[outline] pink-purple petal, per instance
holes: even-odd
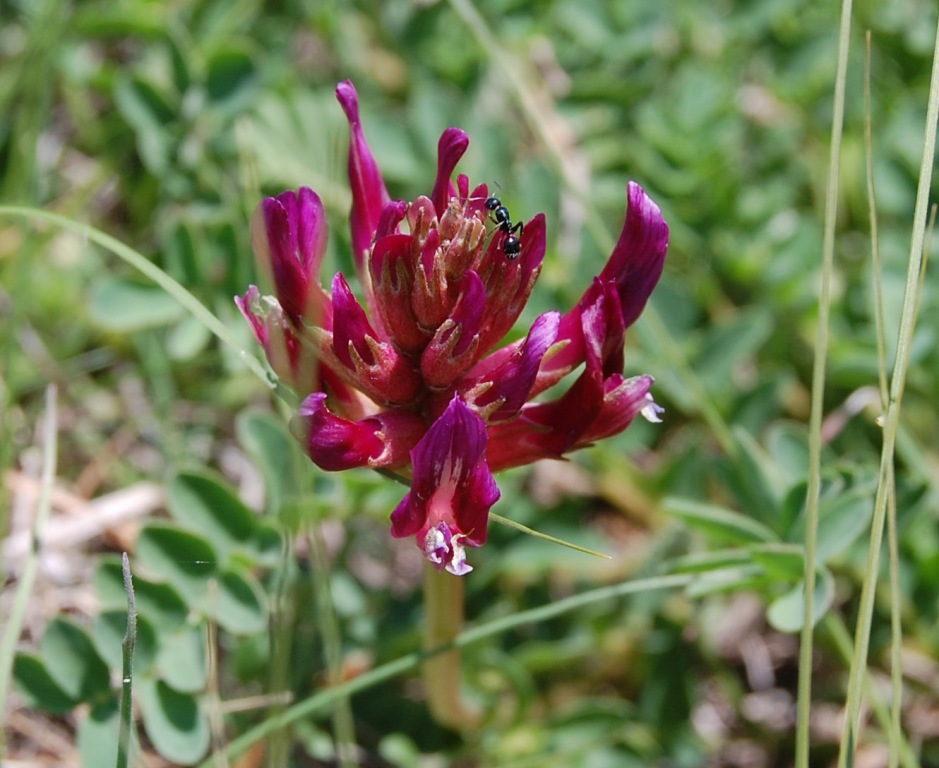
[[[366,338],[375,338],[376,334],[369,322],[367,315],[353,294],[342,273],[336,273],[332,285],[332,294],[334,313],[334,347],[337,356],[342,363],[351,369],[354,365],[351,355],[351,348],[354,347],[360,357],[368,364],[374,364],[374,358]]]
[[[299,410],[300,424],[299,429],[304,433],[308,455],[321,468],[328,471],[338,471],[358,467],[398,467],[407,463],[410,451],[424,431],[423,421],[415,414],[403,411],[383,413],[357,421],[348,420],[331,413],[326,406],[326,393],[318,392],[306,397]]]
[[[462,546],[481,546],[486,540],[489,509],[498,500],[500,493],[486,462],[487,431],[485,423],[455,395],[445,411],[433,424],[411,452],[413,475],[411,489],[392,514],[392,535],[398,538],[415,535],[419,547],[436,566],[454,573],[466,573]]]
[[[450,386],[474,362],[479,340],[479,333],[485,299],[485,289],[476,272],[470,271],[463,276],[461,287],[462,291],[450,317],[439,326],[434,336],[424,349],[421,358],[421,372],[426,383],[430,388],[440,390]]]
[[[444,130],[438,142],[438,163],[436,180],[431,197],[438,217],[442,216],[448,205],[450,200],[456,193],[451,177],[456,166],[468,147],[470,138],[460,129],[452,127]]]
[[[517,419],[490,426],[487,459],[492,472],[525,465],[541,459],[561,459],[565,453],[585,447],[596,441],[622,432],[640,413],[650,420],[655,420],[662,409],[653,402],[649,390],[653,381],[651,376],[644,375],[627,379],[612,377],[603,383],[604,392],[598,397],[597,387],[584,375],[561,399],[553,402],[528,404],[522,410]],[[579,401],[584,401],[584,406],[578,409]]]
[[[574,448],[580,448],[599,440],[618,434],[627,428],[635,417],[651,406],[656,413],[660,412],[660,408],[654,404],[649,394],[654,378],[648,375],[642,375],[631,378],[612,377],[605,382],[605,390],[602,408],[578,440]]]
[[[522,249],[519,259],[512,261],[508,260],[493,238],[486,255],[481,272],[488,297],[481,336],[480,353],[488,351],[510,331],[526,305],[540,272],[546,249],[546,231],[544,215],[539,214],[525,224],[521,239]]]
[[[541,367],[537,385],[533,390],[533,395],[538,394],[556,383],[584,361],[588,353],[587,344],[599,345],[603,376],[621,374],[623,370],[625,331],[618,295],[613,285],[595,278],[577,306],[561,318],[557,338],[558,346]]]
[[[251,327],[257,342],[266,349],[268,342],[269,332],[259,312],[260,292],[256,285],[250,285],[244,297],[234,296],[234,302]]]
[[[380,214],[376,232],[376,241],[384,237],[397,234],[398,230],[398,226],[407,214],[408,208],[408,204],[402,200],[392,201],[385,205]]]
[[[268,296],[262,296],[256,286],[251,285],[244,297],[233,297],[236,305],[250,325],[257,341],[262,347],[270,366],[278,376],[288,382],[299,392],[316,386],[317,362],[303,346],[276,299]]]
[[[377,231],[382,209],[390,200],[381,172],[366,140],[360,119],[357,92],[350,81],[344,81],[337,86],[336,94],[349,123],[351,136],[349,149],[348,172],[353,201],[350,216],[350,223],[353,251],[357,268],[361,270],[367,252]]]
[[[585,368],[573,385],[559,398],[553,401],[527,404],[521,410],[518,419],[504,424],[490,425],[490,442],[488,456],[491,467],[499,469],[526,464],[539,458],[561,458],[563,454],[575,448],[588,428],[593,424],[602,410],[604,399],[604,380],[601,368],[602,341],[588,336],[585,340]]]
[[[414,284],[414,268],[411,258],[411,236],[404,234],[394,234],[378,239],[372,251],[369,266],[377,310],[387,334],[397,348],[408,354],[420,353],[431,335],[418,324],[412,305],[412,296]]]
[[[599,277],[602,281],[615,283],[619,295],[625,328],[631,326],[640,315],[651,293],[661,276],[668,244],[669,230],[659,208],[636,182],[629,182],[627,215],[620,236],[608,262]]]
[[[331,337],[321,333],[312,334],[320,343],[320,351],[324,358],[345,381],[381,405],[392,407],[412,406],[420,393],[422,382],[418,371],[407,357],[403,355],[385,338],[375,332],[364,310],[354,296],[341,273],[337,273],[333,281],[334,327]]]
[[[368,466],[371,457],[380,454],[383,445],[374,430],[330,413],[326,406],[326,393],[318,392],[306,398],[299,409],[299,413],[306,431],[306,450],[311,459],[322,469],[329,471],[339,471],[352,468]]]
[[[487,420],[490,424],[514,417],[529,398],[544,355],[557,339],[559,312],[549,312],[537,317],[523,343],[511,346],[511,354],[503,358],[497,367],[489,369],[484,363],[468,374],[460,388],[483,390],[473,401],[473,405],[477,410],[486,411],[488,415]]]
[[[298,192],[290,190],[274,198],[266,198],[257,208],[251,222],[251,237],[259,268],[272,282],[278,299],[290,321],[299,328],[303,318],[315,322],[322,322],[329,309],[324,305],[325,297],[316,280],[325,251],[328,228],[322,203],[318,195],[309,188],[301,187]]]

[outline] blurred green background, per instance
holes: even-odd
[[[797,646],[790,592],[799,585],[808,415],[840,9],[835,3],[546,0],[531,2],[100,1],[0,2],[0,202],[45,208],[106,231],[139,251],[194,293],[251,349],[253,339],[231,300],[257,280],[246,224],[261,196],[308,184],[324,197],[331,226],[324,284],[338,268],[350,274],[345,119],[332,93],[338,80],[352,79],[359,91],[364,128],[393,198],[430,193],[440,131],[456,124],[472,139],[459,170],[477,182],[498,183],[515,219],[546,212],[549,254],[524,319],[574,303],[603,264],[624,217],[626,181],[637,180],[661,207],[672,231],[666,270],[647,316],[628,334],[627,374],[652,373],[666,422],[640,425],[561,464],[509,472],[497,513],[613,556],[604,562],[495,526],[466,583],[470,623],[498,618],[601,584],[683,568],[702,574],[694,589],[603,603],[506,634],[465,651],[466,686],[485,714],[485,725],[464,739],[432,723],[411,677],[384,684],[353,699],[352,712],[363,766],[782,766],[792,763]],[[0,217],[0,468],[5,472],[4,509],[14,510],[33,468],[45,386],[59,385],[58,483],[80,501],[155,481],[166,489],[170,516],[69,549],[62,572],[41,571],[42,609],[30,619],[20,647],[35,649],[52,617],[66,646],[106,609],[120,609],[113,554],[138,542],[145,565],[180,593],[209,575],[183,571],[178,553],[231,537],[233,553],[219,574],[244,614],[181,606],[178,625],[153,622],[154,643],[215,621],[220,625],[217,692],[224,701],[289,689],[299,698],[324,685],[324,645],[316,594],[329,570],[341,653],[350,674],[415,649],[420,639],[420,569],[409,542],[391,542],[386,518],[403,491],[369,472],[326,476],[299,457],[279,428],[287,414],[239,360],[166,296],[101,248],[56,227]],[[936,16],[932,2],[856,3],[852,28],[826,404],[822,540],[822,622],[818,636],[813,764],[826,765],[837,749],[847,664],[836,643],[837,627],[853,627],[880,448],[873,285],[882,286],[891,360],[906,272]],[[926,276],[905,402],[897,476],[907,733],[925,765],[939,765],[937,455],[936,277]],[[49,673],[51,649],[18,664],[19,697],[6,702],[6,750],[11,759],[55,752],[21,723],[50,720],[68,745],[82,732],[78,702],[93,702],[110,719],[107,673],[94,695],[74,690],[54,705],[29,683]],[[872,120],[882,271],[872,275],[864,148],[863,31],[872,31]],[[331,765],[330,720],[312,718],[267,752],[270,764]],[[179,747],[171,725],[147,722],[144,748],[181,764],[205,755],[208,727],[195,716]],[[871,638],[871,674],[886,675],[887,603]],[[150,698],[184,694],[155,662]],[[229,737],[266,716],[267,709],[249,709],[225,720]],[[874,721],[860,749],[876,765],[885,734]],[[194,688],[183,709],[210,688],[202,659]],[[8,548],[4,606],[15,583],[17,562]],[[65,676],[95,657],[119,669],[98,643]],[[317,529],[281,549],[276,532]],[[101,742],[77,737],[86,762]],[[733,448],[714,431],[715,419],[728,427]],[[7,514],[4,532],[23,524]],[[176,599],[163,594],[154,615]]]

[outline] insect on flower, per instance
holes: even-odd
[[[508,209],[496,195],[490,195],[485,202],[485,206],[489,213],[490,220],[498,225],[502,235],[502,251],[511,262],[517,259],[521,251],[521,242],[520,237],[523,232],[523,223],[519,221],[513,225]]]

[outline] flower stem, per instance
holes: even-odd
[[[479,713],[467,708],[461,694],[461,652],[457,647],[423,661],[423,678],[430,712],[439,724],[451,729],[461,731],[475,727],[480,721]],[[460,635],[463,619],[464,593],[463,579],[445,572],[439,572],[430,564],[426,562],[424,599],[425,615],[424,649],[428,650],[454,641]]]

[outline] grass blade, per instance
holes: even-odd
[[[841,139],[843,129],[852,0],[844,0],[842,7],[831,135],[831,149],[826,200],[819,308],[812,381],[812,400],[809,429],[809,459],[806,510],[804,593],[804,615],[800,641],[796,746],[795,765],[799,768],[809,768],[809,723],[810,715],[814,626],[817,541],[821,478],[822,429],[829,334],[829,327],[837,203],[839,190]]]
[[[40,489],[32,535],[32,543],[26,558],[11,608],[0,643],[0,701],[6,701],[10,686],[15,650],[24,622],[26,610],[38,570],[42,536],[51,512],[51,495],[57,467],[57,434],[58,428],[57,405],[57,388],[51,384],[46,391],[43,433],[43,468]]]

